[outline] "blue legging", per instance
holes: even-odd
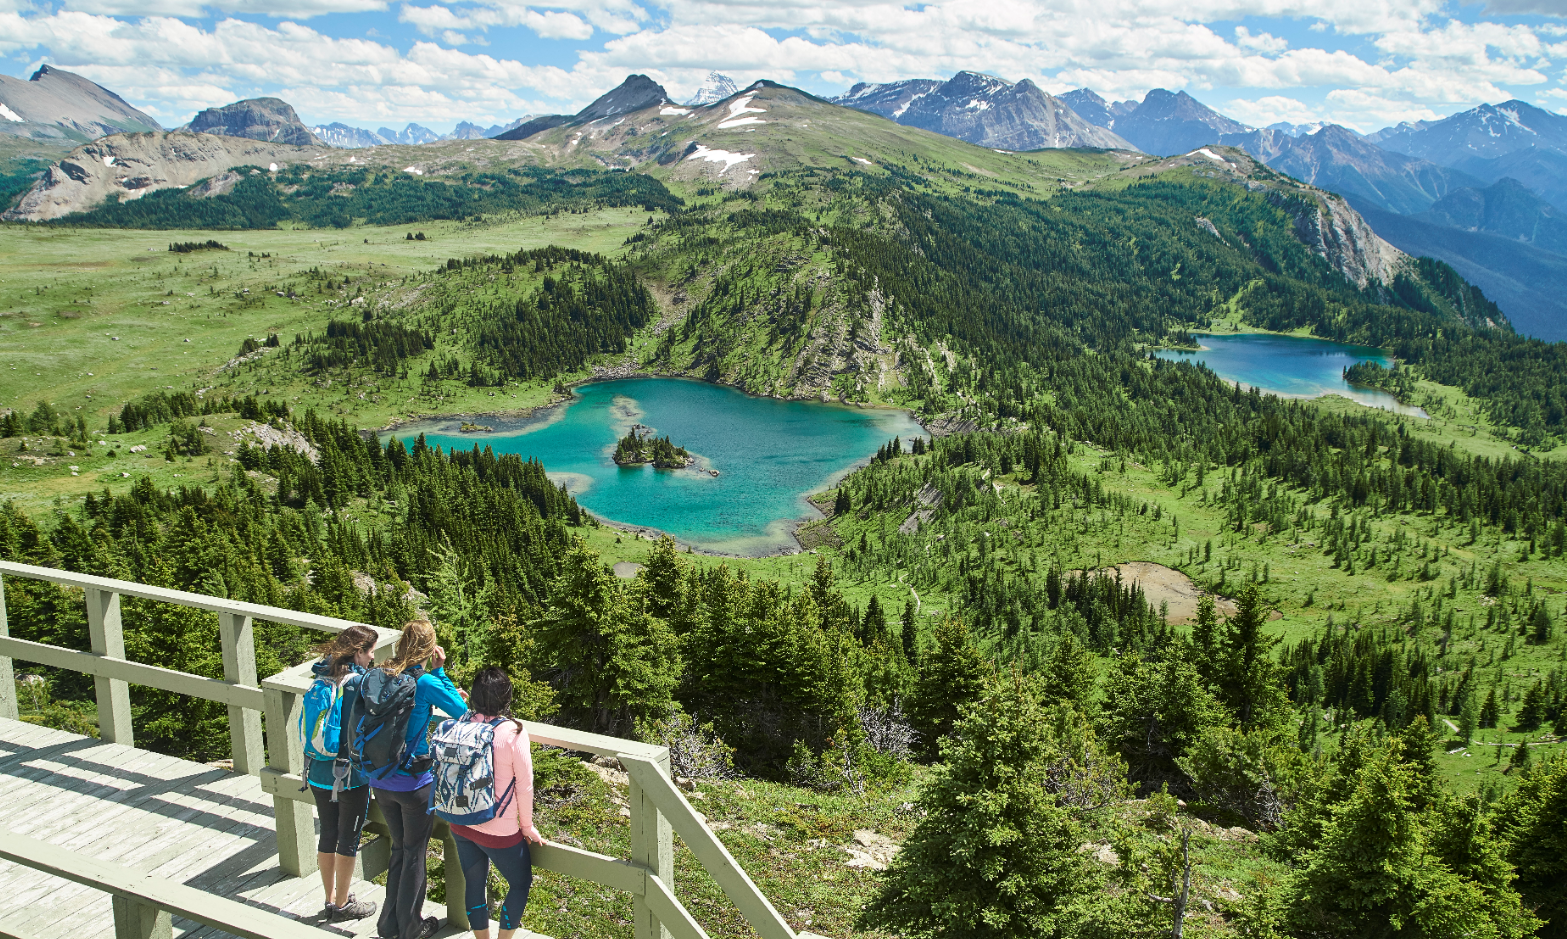
[[[488,869],[491,862],[507,882],[508,891],[501,905],[499,916],[500,928],[506,930],[518,929],[521,925],[532,881],[531,856],[528,843],[524,840],[519,845],[505,848],[489,848],[471,841],[454,832],[459,861],[465,878],[465,902],[471,930],[485,930],[489,924],[489,906],[487,896]]]

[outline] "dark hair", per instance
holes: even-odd
[[[506,671],[499,666],[488,666],[475,673],[470,689],[468,703],[470,710],[491,717],[506,717],[515,720],[510,713],[510,707],[513,697],[513,685]]]
[[[316,647],[316,652],[333,660],[330,668],[331,676],[335,679],[340,679],[353,663],[354,657],[359,652],[373,650],[378,638],[376,632],[369,627],[361,624],[354,624],[336,635],[333,639]]]

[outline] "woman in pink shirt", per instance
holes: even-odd
[[[489,821],[473,826],[451,825],[466,883],[465,896],[468,917],[475,939],[489,939],[489,907],[486,894],[489,867],[492,862],[509,886],[500,910],[498,939],[509,939],[521,925],[532,880],[529,844],[542,845],[543,841],[533,823],[533,776],[528,736],[521,722],[514,719],[496,725],[493,741],[496,794],[511,793],[501,811]],[[476,674],[469,695],[467,720],[484,722],[499,717],[508,717],[514,689],[506,672],[498,667],[487,667]]]

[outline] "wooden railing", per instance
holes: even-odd
[[[308,662],[257,682],[252,624],[258,619],[336,634],[353,622],[130,582],[0,561],[0,717],[19,718],[13,659],[90,674],[95,678],[100,734],[105,741],[134,746],[128,685],[137,684],[227,704],[235,772],[256,775],[274,805],[279,863],[285,873],[301,878],[316,871],[313,802],[305,787],[303,753],[293,729],[312,678]],[[636,939],[707,939],[707,934],[674,895],[673,833],[677,833],[761,939],[816,939],[807,933],[796,934],[736,862],[671,780],[668,748],[527,721],[526,728],[534,743],[617,758],[628,772],[632,856],[621,859],[550,841],[532,853],[534,866],[596,883],[631,894]],[[24,839],[7,837],[1,857],[113,893],[117,937],[167,935],[170,911],[242,935],[303,936],[280,926],[271,934],[253,918],[266,915],[281,925],[286,920],[218,897]],[[124,595],[217,613],[225,677],[219,680],[126,660],[120,602]],[[92,651],[84,652],[9,637],[5,611],[4,576],[51,582],[84,591]],[[448,826],[437,822],[435,836],[444,842],[448,927],[467,929],[463,875]],[[373,807],[368,831],[381,835],[361,852],[362,878],[371,879],[386,869],[390,848],[384,821]],[[384,659],[400,633],[377,628],[376,658]]]

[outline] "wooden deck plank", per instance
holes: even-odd
[[[22,834],[94,859],[116,863],[323,928],[324,935],[353,939],[374,935],[376,916],[351,923],[322,924],[320,877],[289,878],[278,868],[272,801],[256,778],[155,753],[0,719],[0,833]],[[112,909],[108,894],[16,864],[0,861],[0,920],[32,939],[61,939],[112,934]],[[176,918],[173,934],[192,939],[222,939],[222,931]],[[381,904],[385,889],[362,881],[354,883],[354,895]]]

